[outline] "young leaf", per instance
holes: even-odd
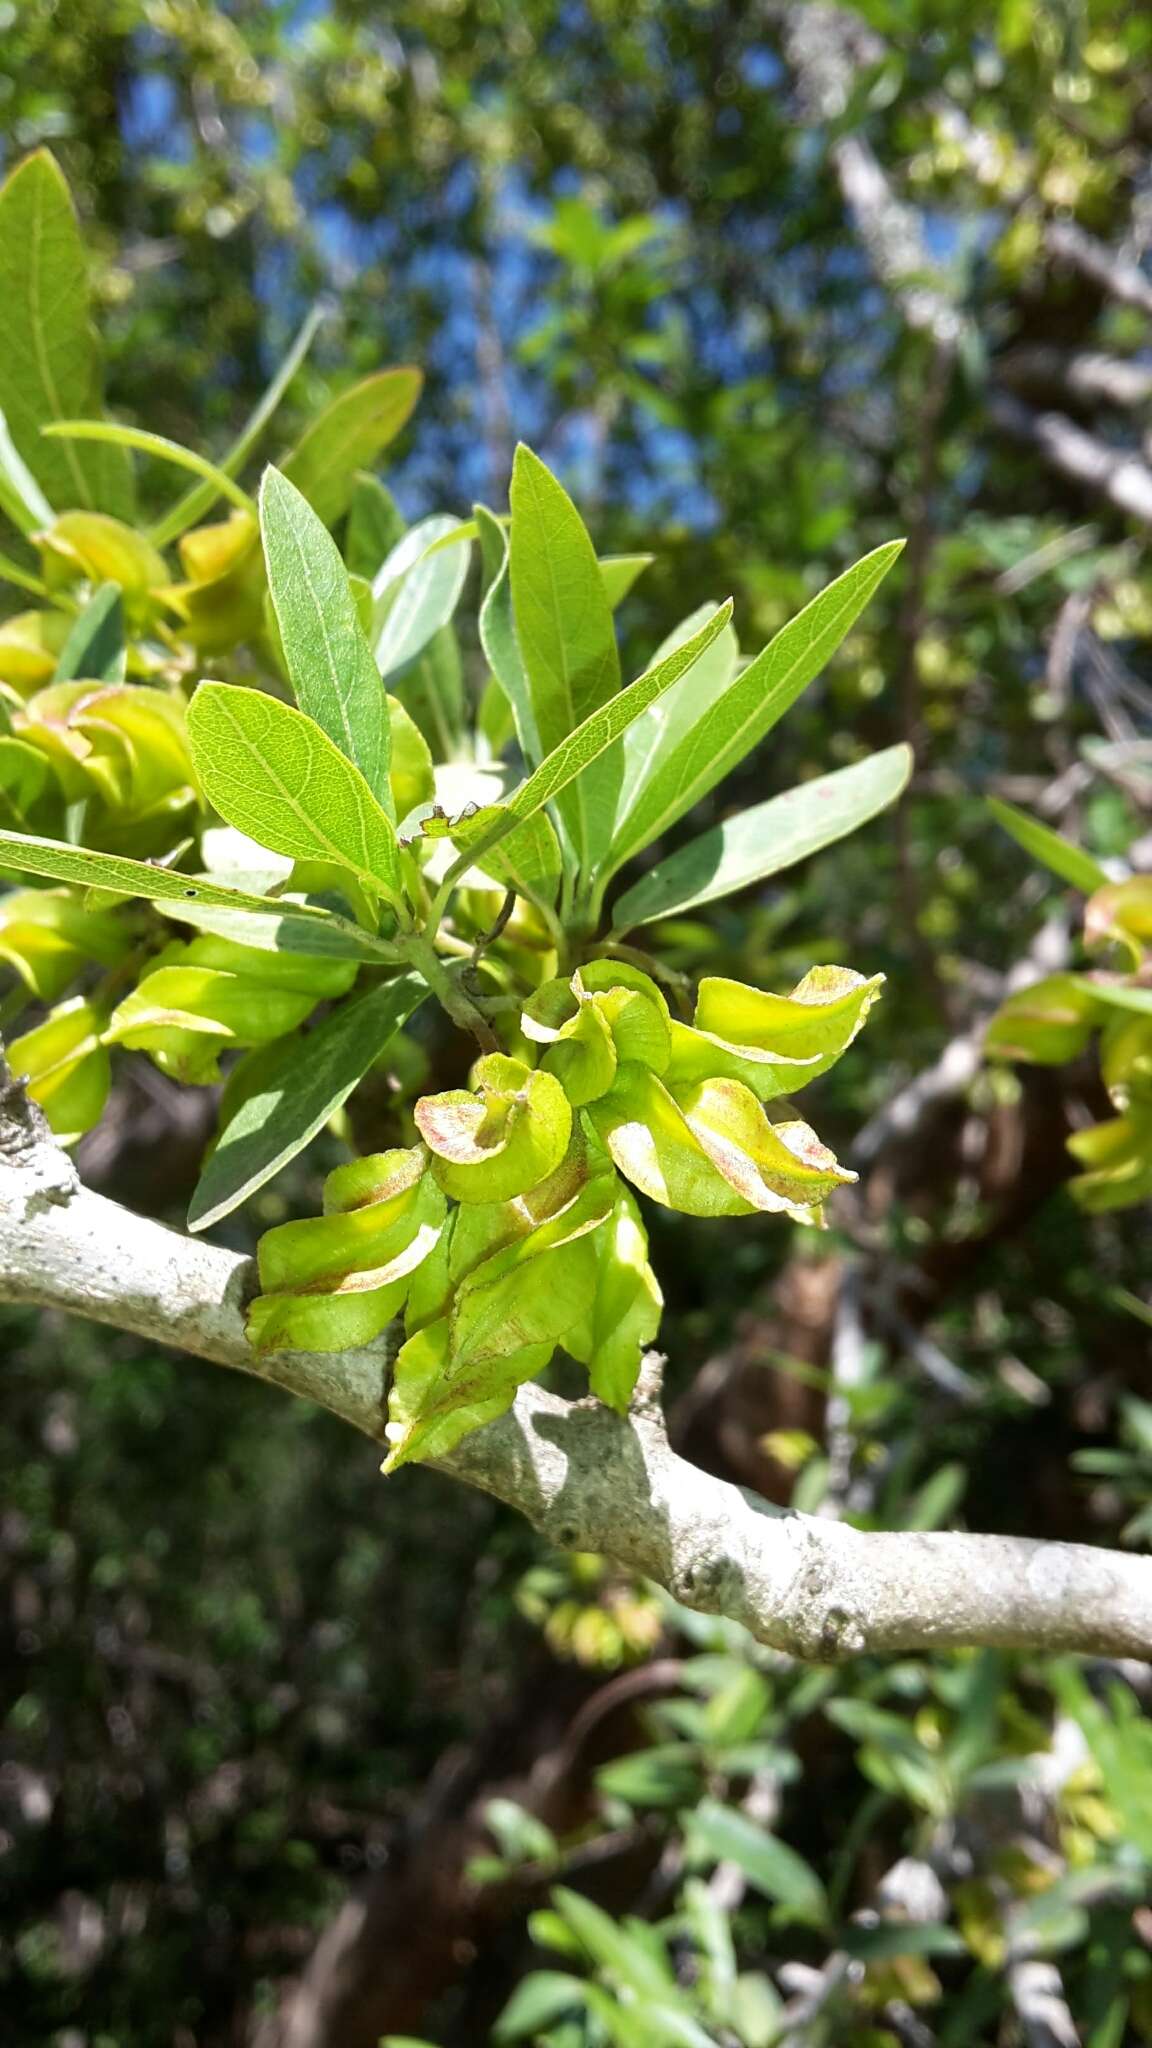
[[[270,593],[279,628],[286,666],[299,707],[325,731],[347,758],[359,768],[374,795],[392,815],[390,772],[390,728],[383,684],[358,619],[344,563],[326,527],[294,485],[270,465],[260,487],[260,520]]]
[[[365,579],[370,583],[387,557],[405,534],[405,522],[393,497],[384,484],[371,474],[358,474],[354,479],[345,534],[344,552],[349,572]]]
[[[0,354],[0,403],[18,453],[55,507],[99,509],[130,520],[134,496],[131,469],[121,449],[89,450],[48,445],[39,431],[49,422],[100,410],[99,363],[91,321],[86,257],[67,184],[51,153],[41,148],[18,164],[0,189],[0,304],[3,308],[4,338]]]
[[[372,895],[400,898],[399,853],[393,826],[360,773],[310,718],[260,691],[208,681],[199,685],[188,711],[188,728],[195,765],[205,794],[226,821],[271,850],[301,861],[333,862],[351,872]]]
[[[615,829],[624,830],[633,808],[661,762],[671,754],[685,734],[700,721],[731,684],[739,661],[739,644],[730,624],[693,663],[670,692],[661,697],[628,731],[620,743],[624,762],[616,808]],[[707,603],[685,618],[657,649],[652,665],[656,665],[693,637],[712,614],[714,607]]]
[[[225,496],[238,508],[254,516],[256,508],[251,498],[228,476],[205,458],[166,437],[141,429],[96,419],[68,418],[43,427],[42,436],[71,442],[106,444],[116,448],[133,448],[191,472],[215,485],[218,494]]]
[[[326,313],[322,303],[310,310],[271,381],[234,441],[218,465],[219,472],[235,476],[256,444],[305,358]],[[202,519],[216,502],[219,492],[209,480],[203,480],[191,488],[149,531],[149,537],[156,547],[164,547]]]
[[[0,506],[24,536],[30,538],[40,529],[51,525],[54,517],[53,509],[16,448],[4,414],[0,411]]]
[[[906,785],[913,764],[909,747],[900,744],[825,777],[818,778],[741,813],[700,836],[644,875],[618,902],[612,922],[620,932],[661,917],[677,915],[775,874],[855,830],[892,802]]]
[[[59,813],[55,818],[49,815],[54,801],[59,804],[60,792],[49,761],[39,749],[16,737],[4,735],[0,737],[0,824],[6,833],[21,833],[39,824],[59,822]]]
[[[594,762],[661,693],[670,688],[728,623],[733,605],[729,598],[694,637],[587,717],[501,805],[479,814],[485,825],[470,849],[470,859],[480,866],[488,850],[538,811]]]
[[[334,1010],[312,1033],[287,1039],[263,1067],[258,1088],[242,1104],[224,1130],[201,1175],[189,1209],[189,1228],[199,1231],[222,1219],[298,1154],[348,1098],[354,1087],[427,995],[429,989],[420,977],[410,973]]]
[[[614,835],[605,875],[616,872],[624,862],[676,822],[761,741],[827,663],[900,553],[903,542],[893,541],[875,550],[838,578],[806,606],[732,682],[651,771],[625,825]]]
[[[694,1854],[737,1864],[757,1890],[787,1910],[788,1916],[819,1928],[828,1925],[828,1901],[820,1878],[796,1852],[739,1811],[707,1798],[692,1812],[689,1835]]]
[[[118,583],[106,582],[99,587],[74,622],[58,658],[53,680],[59,682],[74,679],[109,681],[124,681],[126,656],[122,591]]]
[[[480,609],[479,628],[481,643],[492,673],[511,707],[520,747],[526,761],[533,767],[539,763],[542,753],[530,688],[514,627],[508,542],[504,528],[485,507],[474,506],[474,515],[485,552],[497,565]]]
[[[591,539],[570,498],[539,458],[521,444],[516,453],[510,496],[512,518],[509,547],[510,578],[517,639],[527,678],[541,747],[550,754],[619,692],[620,672],[611,608]],[[596,830],[589,811],[594,792],[581,784],[558,806],[582,866],[590,866]]]
[[[644,572],[657,559],[653,554],[636,554],[604,557],[599,559],[601,577],[610,608],[615,611]]]
[[[997,821],[1029,855],[1071,886],[1090,895],[1111,880],[1105,870],[1087,853],[1024,811],[999,799],[989,798],[987,804]]]
[[[469,564],[468,526],[449,515],[432,515],[409,530],[380,567],[373,584],[375,653],[381,675],[387,679],[412,663],[454,613]],[[460,536],[455,544],[439,545],[454,535]]]
[[[420,369],[401,367],[379,372],[340,394],[322,411],[279,467],[307,500],[326,527],[334,524],[349,507],[357,471],[370,469],[380,452],[400,433],[418,401],[424,380]]]
[[[268,914],[273,906],[267,898],[141,861],[94,851],[46,838],[0,830],[0,866],[87,888],[161,903],[204,904]],[[328,922],[330,913],[305,904],[292,904],[292,915]]]

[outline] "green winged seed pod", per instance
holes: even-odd
[[[989,1025],[984,1048],[990,1056],[1045,1065],[1059,1065],[1081,1056],[1104,1015],[1103,1007],[1074,974],[1057,974],[1045,978],[1009,997],[999,1008]]]
[[[13,1074],[26,1082],[29,1095],[41,1106],[51,1129],[63,1145],[73,1144],[99,1121],[107,1099],[110,1080],[110,1058],[101,1038],[102,1017],[86,1000],[77,997],[53,1010],[44,1022],[8,1045],[7,1056]]]
[[[856,1177],[841,1167],[804,1123],[772,1124],[752,1091],[724,1077],[687,1085],[679,1101],[657,1075],[637,1065],[624,1065],[610,1094],[584,1111],[621,1173],[649,1198],[680,1212],[706,1217],[782,1213],[804,1222],[818,1221],[820,1205],[833,1188]]]
[[[656,1072],[664,1072],[671,1054],[670,1020],[666,1001],[654,982],[636,968],[605,959],[591,963],[569,978],[548,982],[527,1002],[520,1022],[526,1038],[547,1048],[540,1061],[543,1070],[559,1078],[572,1105],[577,1108],[602,1097],[612,1087],[620,1061],[636,1062]]]
[[[881,990],[884,975],[867,978],[843,967],[825,966],[812,968],[788,997],[767,993],[721,977],[701,981],[693,1028],[672,1022],[672,1053],[666,1077],[672,1090],[692,1081],[722,1077],[744,1082],[763,1103],[799,1089],[826,1072],[854,1040]]]
[[[500,1203],[530,1190],[558,1167],[568,1149],[572,1118],[571,1106],[558,1079],[498,1053],[478,1059],[471,1072],[472,1091],[456,1090],[422,1098],[415,1106],[415,1122],[433,1157],[432,1171],[445,1193],[464,1203]]]
[[[32,994],[46,1003],[56,1000],[81,971],[94,962],[108,969],[121,961],[132,943],[132,925],[120,914],[89,909],[79,895],[67,889],[15,890],[0,897],[0,958],[12,967]]]
[[[1095,1125],[1068,1138],[1068,1149],[1084,1170],[1071,1181],[1070,1190],[1081,1207],[1095,1213],[1132,1206],[1152,1196],[1152,1106],[1142,1103],[1124,1115]]]
[[[1085,907],[1084,928],[1086,942],[1092,946],[1113,943],[1123,947],[1133,971],[1140,969],[1152,937],[1152,876],[1137,875],[1120,882],[1110,883],[1095,892]]]
[[[612,1211],[593,1236],[596,1253],[595,1291],[588,1312],[564,1337],[565,1350],[588,1368],[591,1390],[602,1402],[624,1414],[637,1381],[643,1351],[656,1339],[664,1300],[648,1258],[648,1241],[635,1200],[628,1189],[617,1183]]]
[[[248,1309],[248,1337],[257,1351],[293,1348],[332,1352],[371,1342],[402,1309],[414,1273],[435,1250],[445,1223],[446,1199],[427,1171],[426,1151],[419,1146],[366,1157],[335,1170],[325,1182],[323,1217],[284,1224],[264,1234],[257,1249],[261,1292]]]
[[[1126,1111],[1137,1104],[1152,1107],[1152,1016],[1113,1012],[1101,1033],[1100,1054],[1102,1075],[1112,1101],[1119,1110]]]
[[[595,1294],[598,1262],[595,1234],[612,1213],[616,1182],[611,1174],[598,1174],[556,1213],[526,1233],[478,1258],[456,1283],[452,1284],[453,1248],[448,1253],[449,1288],[440,1313],[411,1335],[396,1358],[389,1408],[387,1473],[409,1460],[443,1454],[472,1429],[507,1409],[518,1385],[544,1368],[554,1349],[587,1313]],[[507,1231],[510,1219],[496,1215],[481,1220],[481,1234]],[[477,1228],[460,1210],[452,1226],[469,1234]]]
[[[358,963],[345,959],[260,950],[207,934],[186,943],[176,942],[159,954],[153,967],[115,1010],[105,1035],[106,1041],[148,1051],[156,1065],[184,1083],[207,1084],[219,1079],[219,1056],[225,1050],[261,1046],[299,1028],[319,1001],[345,994],[357,976]]]

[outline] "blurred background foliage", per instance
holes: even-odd
[[[504,500],[514,438],[529,438],[577,496],[601,551],[657,555],[621,611],[622,631],[644,652],[692,606],[734,591],[744,646],[759,642],[837,569],[895,531],[910,535],[905,560],[824,680],[744,775],[739,804],[902,736],[917,746],[918,772],[901,812],[762,893],[667,932],[680,964],[780,987],[822,957],[891,977],[870,1038],[822,1086],[822,1130],[862,1176],[825,1239],[756,1223],[740,1234],[655,1215],[673,1429],[688,1455],[777,1499],[877,1526],[968,1526],[1146,1544],[1152,1475],[1147,1209],[1085,1217],[1068,1198],[1065,1137],[1108,1111],[1094,1061],[1020,1072],[982,1062],[982,1027],[1007,988],[1077,959],[1081,906],[990,823],[987,792],[1026,804],[1107,862],[1149,867],[1152,473],[1152,14],[1111,0],[870,0],[851,10],[759,0],[409,0],[0,0],[0,134],[5,164],[47,141],[75,189],[94,261],[114,412],[211,452],[225,448],[317,298],[329,315],[285,406],[285,441],[340,387],[388,362],[420,362],[429,383],[388,479],[407,517]],[[369,2048],[376,2041],[687,2044],[1110,2048],[1152,2040],[1148,1671],[982,1656],[798,1671],[590,1559],[555,1558],[505,1514],[419,1470],[383,1491],[371,1449],[258,1388],[110,1335],[8,1313],[4,1326],[0,1824],[4,2035],[22,2048]],[[81,1154],[89,1179],[137,1207],[176,1218],[194,1176],[204,1125],[151,1075]],[[253,1216],[254,1227],[311,1207],[333,1138]]]

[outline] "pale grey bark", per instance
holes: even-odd
[[[782,1512],[688,1464],[671,1450],[659,1405],[657,1360],[649,1360],[632,1413],[624,1420],[592,1400],[568,1404],[535,1385],[522,1389],[510,1414],[464,1440],[439,1469],[513,1506],[559,1547],[604,1553],[664,1586],[687,1605],[738,1620],[763,1642],[798,1656],[824,1660],[858,1652],[989,1644],[1152,1658],[1152,1560],[1089,1547],[958,1533],[861,1533],[843,1524]],[[19,1090],[0,1088],[0,1299],[67,1310],[192,1353],[321,1404],[376,1441],[384,1440],[388,1345],[332,1356],[288,1353],[261,1360],[244,1335],[243,1307],[253,1281],[251,1264],[230,1251],[182,1236],[84,1189]]]
[[[1088,433],[1063,414],[1053,411],[1034,411],[1007,393],[992,393],[989,410],[994,423],[1014,436],[1032,442],[1054,469],[1110,502],[1115,508],[1147,525],[1152,525],[1152,470],[1132,450],[1113,446]]]

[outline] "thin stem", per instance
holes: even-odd
[[[475,1037],[482,1050],[487,1053],[500,1051],[500,1043],[494,1031],[475,1003],[461,986],[459,978],[450,971],[439,958],[432,943],[423,935],[413,934],[405,942],[404,950],[411,963],[423,977],[445,1011],[460,1028]]]

